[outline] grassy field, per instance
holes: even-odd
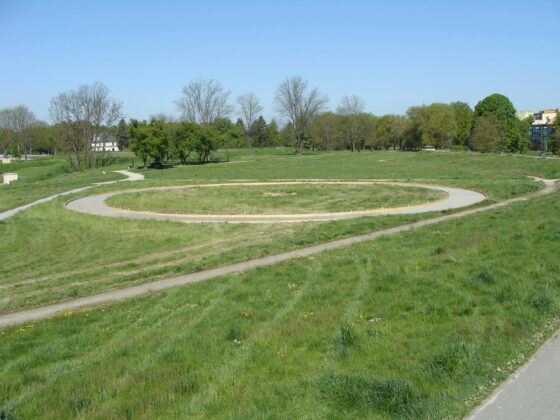
[[[499,209],[240,275],[226,277],[84,312],[64,314],[49,320],[0,332],[0,418],[317,418],[456,418],[465,414],[484,394],[516,367],[557,324],[560,282],[560,268],[556,256],[560,240],[559,193]],[[255,225],[241,224],[196,224],[103,218],[64,210],[61,199],[34,207],[0,223],[0,312],[6,312],[241,261],[434,216],[430,214],[375,217],[317,223]],[[165,170],[141,169],[147,181],[126,184],[126,188],[249,180],[308,179],[389,179],[466,187],[486,192],[490,203],[535,191],[540,186],[524,174],[560,179],[560,162],[504,156],[457,153],[346,152],[293,157],[286,149],[220,152],[223,163],[183,166]],[[102,173],[90,172],[75,176],[38,161],[23,163],[30,177],[15,190],[0,188],[1,205],[13,198],[22,203],[56,192],[86,185]],[[75,196],[122,189],[124,184],[99,186]]]
[[[241,224],[191,225],[157,221],[115,220],[71,212],[62,208],[62,202],[71,196],[37,206],[0,223],[0,313],[64,300],[114,288],[124,287],[174,275],[188,273],[356,234],[364,233],[432,216],[432,214],[392,216],[317,223],[254,225]],[[286,178],[291,174],[303,178],[316,178],[324,176],[328,179],[348,178],[352,172],[354,178],[384,179],[393,178],[474,188],[489,193],[489,203],[538,189],[538,184],[521,174],[515,165],[506,165],[509,169],[499,168],[481,170],[480,166],[491,167],[498,166],[507,158],[494,156],[387,152],[362,153],[358,154],[344,153],[298,157],[250,151],[246,155],[230,156],[230,162],[243,161],[236,164],[189,165],[165,170],[142,170],[147,181],[126,183],[127,188],[239,180],[240,176],[260,180],[268,170],[271,179]],[[532,171],[535,162],[530,159],[512,158],[527,164],[527,172],[545,176],[558,162],[544,161],[541,172]],[[98,192],[124,189],[121,183],[97,187],[75,196]]]
[[[560,266],[555,254],[560,244],[559,193],[462,219],[435,225],[241,275],[229,276],[84,312],[72,313],[0,333],[1,406],[6,418],[160,418],[273,419],[296,418],[322,419],[457,418],[464,415],[484,394],[525,359],[556,324],[560,294]]]
[[[0,172],[14,172],[18,174],[19,180],[8,185],[0,185],[0,212],[11,209],[54,194],[89,185],[92,183],[112,181],[125,178],[121,175],[110,171],[127,168],[123,161],[129,162],[131,160],[126,158],[117,159],[108,167],[80,172],[71,172],[64,158],[42,157],[27,161],[14,161],[10,164],[0,165]]]
[[[286,214],[320,212],[336,212],[364,210],[421,204],[444,198],[443,192],[414,187],[402,187],[379,184],[370,185],[346,184],[257,185],[249,186],[231,184],[227,186],[199,187],[184,189],[158,190],[136,192],[110,197],[107,201],[110,206],[134,210],[145,210],[166,213],[215,214]]]

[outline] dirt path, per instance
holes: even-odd
[[[542,181],[545,185],[543,189],[533,194],[526,196],[503,201],[489,206],[472,209],[448,215],[440,216],[430,219],[386,229],[368,234],[356,236],[296,250],[203,271],[156,281],[149,283],[101,293],[59,303],[8,314],[0,316],[0,328],[36,321],[63,311],[71,311],[84,306],[95,305],[127,299],[170,288],[200,282],[221,276],[245,271],[323,252],[348,246],[352,244],[372,240],[384,236],[438,223],[502,207],[534,197],[548,194],[557,190],[556,180],[546,180],[538,178],[533,178],[538,181]]]

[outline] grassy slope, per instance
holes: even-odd
[[[481,395],[478,387],[488,387],[505,376],[534,349],[539,331],[558,316],[560,283],[557,250],[560,244],[559,193],[500,209],[424,228],[236,276],[229,276],[76,314],[70,314],[0,334],[0,407],[19,418],[265,418],[269,419],[300,418],[454,418],[464,415]]]
[[[67,211],[61,208],[61,200],[38,206],[0,223],[0,312],[6,312],[151,280],[172,275],[191,272],[355,234],[367,232],[432,215],[397,216],[319,223],[280,225],[188,225],[169,222],[106,219]],[[524,171],[550,177],[558,171],[558,162],[537,161],[542,167],[536,166],[533,159],[512,158],[472,155],[384,152],[352,154],[340,153],[323,156],[296,157],[259,154],[250,151],[252,161],[236,164],[191,165],[167,170],[146,170],[147,181],[140,183],[126,183],[127,187],[182,184],[193,178],[202,183],[217,179],[233,180],[240,177],[262,179],[267,174],[272,178],[286,178],[292,176],[302,178],[397,178],[471,187],[488,192],[492,201],[532,191],[537,187],[536,183],[518,174]],[[97,187],[96,191],[122,189],[124,184]],[[517,168],[515,162],[527,164],[527,168]],[[503,165],[510,158],[512,163]],[[242,160],[243,155],[234,158]]]
[[[231,186],[147,191],[120,195],[109,198],[108,203],[113,206],[129,209],[173,213],[216,214],[281,214],[323,212],[334,212],[364,210],[411,205],[437,200],[446,197],[442,192],[413,187],[399,187],[380,184],[376,185],[340,185],[310,184],[292,185],[238,186]]]
[[[24,161],[15,161],[8,165],[0,165],[0,172],[16,172],[19,176],[19,180],[8,185],[0,185],[0,212],[11,209],[54,194],[89,185],[95,182],[103,182],[122,179],[122,175],[110,172],[115,169],[122,169],[126,166],[122,164],[104,168],[84,171],[79,173],[71,173],[66,162],[63,158],[36,158],[36,160]]]

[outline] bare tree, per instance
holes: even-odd
[[[62,124],[66,129],[64,140],[65,147],[68,159],[73,169],[78,170],[88,167],[93,168],[97,166],[97,157],[92,144],[96,140],[101,126],[111,126],[122,116],[122,104],[109,97],[109,88],[99,82],[89,85],[85,84],[73,90],[59,94],[51,100],[50,113],[53,122]]]
[[[402,149],[402,144],[404,139],[406,128],[406,124],[407,120],[406,116],[400,115],[391,115],[389,125],[389,130],[391,138],[391,141],[393,145],[393,149],[396,149],[397,146],[400,149]]]
[[[175,102],[181,113],[181,119],[191,122],[195,122],[201,124],[213,124],[217,119],[229,117],[233,111],[233,107],[228,102],[230,92],[224,90],[222,86],[218,81],[198,79],[191,82],[182,89],[182,97]]]
[[[172,115],[161,112],[153,114],[150,114],[149,119],[151,121],[156,120],[160,121],[164,123],[171,123],[176,122],[176,118]]]
[[[350,144],[352,151],[356,151],[356,146],[360,137],[361,132],[363,128],[362,125],[363,119],[359,116],[364,113],[365,105],[363,100],[355,95],[350,96],[346,96],[342,98],[341,103],[337,109],[337,113],[347,117],[347,122],[344,126],[345,135]]]
[[[12,114],[10,108],[5,108],[0,110],[0,151],[4,154],[8,154],[9,151],[14,141],[15,134],[12,128]]]
[[[287,79],[278,86],[275,98],[276,110],[289,121],[293,128],[295,139],[295,143],[298,154],[301,154],[303,150],[303,141],[309,124],[314,116],[322,110],[328,101],[328,97],[322,94],[315,88],[308,92],[308,82],[297,75]]]
[[[237,97],[237,102],[240,108],[239,114],[243,121],[245,125],[245,130],[250,141],[249,147],[253,144],[250,131],[253,124],[261,113],[263,109],[258,98],[252,93],[248,93]]]
[[[2,128],[4,132],[4,139],[2,143],[3,152],[7,154],[7,150],[12,144],[16,144],[18,149],[18,155],[23,150],[26,159],[27,161],[27,155],[31,146],[32,138],[28,130],[35,125],[38,121],[33,112],[31,112],[25,105],[20,105],[12,108],[5,108],[0,111],[0,128]]]

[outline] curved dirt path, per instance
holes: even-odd
[[[119,180],[99,183],[95,183],[92,185],[71,190],[60,193],[44,198],[40,199],[28,204],[8,210],[4,212],[0,213],[0,220],[4,220],[11,217],[19,212],[36,205],[46,202],[51,201],[59,197],[83,191],[91,188],[98,185],[102,185],[111,184],[119,182],[131,181],[144,180],[144,175],[139,174],[127,171],[128,170],[118,170],[113,172],[119,173],[126,176],[128,178]]]
[[[309,247],[291,251],[212,269],[194,273],[173,277],[140,285],[122,288],[59,303],[12,313],[0,316],[0,328],[36,321],[61,312],[74,310],[81,307],[118,301],[143,295],[148,293],[199,282],[226,275],[245,271],[259,267],[268,266],[296,258],[304,257],[325,251],[345,247],[352,244],[371,240],[381,237],[470,215],[502,207],[538,196],[549,194],[557,190],[556,180],[547,180],[532,177],[536,180],[545,183],[544,188],[537,192],[526,196],[507,200],[491,205],[433,218],[382,230],[367,234],[351,237]]]
[[[99,216],[123,218],[165,220],[192,223],[225,222],[244,223],[304,222],[336,220],[354,218],[366,216],[374,216],[394,214],[414,214],[433,211],[449,210],[472,205],[484,200],[486,196],[482,193],[470,190],[445,186],[371,180],[373,181],[285,181],[263,182],[250,182],[215,184],[204,184],[148,188],[106,193],[79,198],[70,201],[64,204],[68,209],[80,212]],[[292,185],[294,184],[322,184],[345,185],[377,185],[382,184],[403,187],[419,187],[443,192],[446,194],[446,198],[424,204],[411,206],[348,212],[319,213],[277,215],[244,215],[240,214],[224,215],[178,214],[169,214],[145,211],[133,211],[112,207],[106,204],[107,199],[116,195],[142,191],[162,190],[199,187],[248,186],[275,185]]]

